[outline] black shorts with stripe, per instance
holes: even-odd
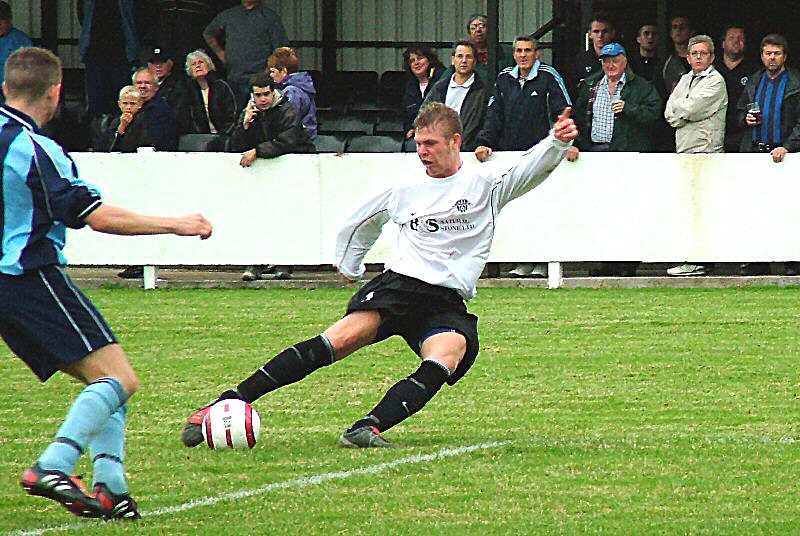
[[[394,335],[399,335],[403,337],[410,348],[421,357],[421,346],[427,336],[437,330],[453,330],[463,335],[467,341],[467,350],[460,364],[447,380],[448,384],[453,385],[466,373],[475,361],[479,350],[479,344],[477,326],[478,317],[467,312],[466,306],[462,298],[455,290],[430,284],[412,277],[386,271],[373,279],[361,288],[351,299],[347,307],[347,314],[362,310],[376,310],[381,314],[382,322],[373,344]]]
[[[63,267],[48,266],[17,276],[0,274],[0,334],[12,351],[28,365],[41,381],[45,381],[64,366],[80,359],[92,352],[117,341],[113,332],[103,317],[69,277]]]

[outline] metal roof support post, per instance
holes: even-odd
[[[338,13],[338,0],[323,0],[322,9],[322,71],[324,75],[329,76],[337,71],[337,45],[338,37],[337,33]]]
[[[487,15],[489,23],[487,29],[488,61],[487,69],[489,73],[498,73],[498,64],[497,59],[498,53],[499,27],[500,23],[499,18],[499,0],[487,0]]]
[[[41,39],[40,46],[51,50],[57,54],[58,52],[58,9],[57,2],[41,2],[40,12],[41,14]]]

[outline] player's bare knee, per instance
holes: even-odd
[[[350,354],[364,345],[363,340],[359,333],[344,331],[340,331],[335,333],[324,332],[330,342],[334,352],[336,359],[340,359]]]
[[[453,373],[467,352],[468,347],[466,338],[461,333],[455,332],[446,332],[433,335],[425,340],[422,345],[422,354],[423,358],[431,358],[444,365]]]

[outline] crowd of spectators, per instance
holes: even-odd
[[[396,92],[396,102],[387,103],[396,110],[398,149],[413,144],[413,121],[427,102],[441,101],[458,112],[464,126],[464,148],[484,162],[494,151],[525,150],[545,136],[559,112],[571,105],[581,134],[567,157],[574,161],[584,151],[662,151],[682,153],[765,152],[777,163],[800,148],[800,73],[786,66],[789,45],[784,37],[770,33],[760,41],[761,66],[747,57],[745,28],[740,24],[728,24],[717,40],[707,35],[696,35],[691,19],[681,14],[670,19],[666,57],[658,58],[659,27],[645,20],[631,40],[622,43],[611,17],[597,13],[586,29],[586,50],[575,57],[573,76],[563,77],[557,68],[541,61],[537,40],[522,34],[510,44],[497,43],[497,72],[489,72],[488,18],[480,13],[468,16],[464,38],[455,42],[446,66],[432,49],[419,44],[408,47],[401,56],[408,82]],[[280,17],[261,0],[204,2],[173,0],[115,1],[78,0],[78,13],[81,24],[79,47],[85,75],[86,114],[92,124],[91,150],[133,152],[142,148],[233,151],[241,153],[240,165],[248,167],[258,158],[270,158],[288,153],[314,153],[321,125],[317,105],[319,82],[302,69],[300,58],[289,42]],[[0,0],[0,60],[31,40],[13,26],[9,4]],[[714,265],[693,260],[667,270],[670,275],[702,275],[712,272]],[[597,275],[635,275],[636,263],[600,263],[591,273]],[[509,272],[513,277],[545,277],[546,264],[522,263]],[[244,278],[257,279],[266,271],[291,274],[291,267],[251,266]],[[769,264],[753,263],[740,266],[742,275],[769,274]],[[787,262],[786,273],[798,273],[800,264]]]

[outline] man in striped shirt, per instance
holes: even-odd
[[[120,235],[165,234],[210,237],[212,225],[200,214],[174,218],[145,216],[103,203],[96,189],[78,178],[76,166],[63,149],[39,130],[51,120],[57,108],[61,87],[61,62],[48,50],[31,47],[16,51],[7,60],[5,84],[6,104],[0,108],[0,159],[2,163],[0,210],[0,334],[9,347],[43,382],[60,370],[88,385],[75,400],[53,441],[31,467],[24,472],[20,484],[29,494],[53,499],[78,516],[112,519],[138,519],[137,504],[131,499],[124,475],[124,430],[128,399],[137,390],[138,380],[112,330],[88,298],[74,284],[65,271],[64,247],[67,227],[78,229],[88,224],[93,230]],[[87,491],[79,479],[71,475],[80,456],[88,448],[94,464],[93,492]]]
[[[761,40],[761,58],[764,68],[750,77],[736,105],[736,116],[739,124],[745,127],[740,146],[740,152],[756,152],[769,153],[775,163],[781,163],[788,153],[800,151],[800,72],[785,65],[788,55],[788,42],[781,34],[768,34]],[[763,275],[771,273],[769,263],[750,263],[740,266],[740,272],[744,275]],[[792,276],[800,274],[800,262],[785,262],[785,273]]]

